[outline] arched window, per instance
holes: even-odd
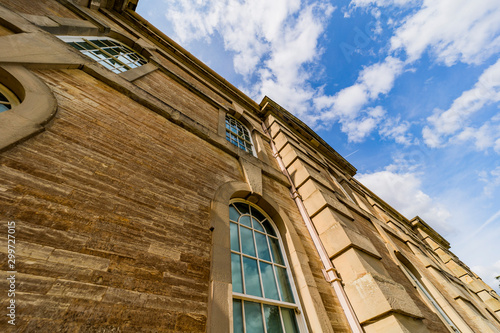
[[[252,141],[248,129],[241,122],[227,114],[226,115],[225,119],[226,127],[226,139],[233,144],[238,147],[254,155]]]
[[[273,223],[268,216],[254,205],[243,201],[234,201],[230,206],[231,267],[232,272],[233,306],[233,333],[262,333],[281,332],[292,333],[299,332],[300,323],[296,315],[300,311],[297,298],[289,272],[287,260],[282,248],[281,241]]]
[[[19,104],[19,101],[15,94],[8,89],[4,85],[0,84],[0,112],[6,111]]]
[[[419,276],[418,272],[411,269],[402,262],[401,265],[407,274],[411,279],[414,283],[417,288],[434,308],[439,315],[451,329],[455,332],[459,333],[461,332],[446,313],[427,289],[424,285]]]
[[[147,63],[147,60],[141,55],[122,43],[113,39],[106,37],[83,37],[57,36],[62,40],[78,50],[87,56],[95,60],[105,67],[118,74],[134,68],[139,67]]]

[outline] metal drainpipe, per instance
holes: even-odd
[[[364,332],[360,324],[348,299],[340,279],[337,274],[335,269],[318,235],[309,215],[306,210],[303,202],[280,156],[274,143],[273,139],[268,131],[264,122],[261,123],[264,131],[270,140],[273,155],[276,159],[282,172],[287,178],[291,186],[290,193],[298,208],[304,222],[311,237],[322,262],[324,269],[323,273],[324,273],[326,279],[333,288],[340,302],[342,308],[345,314],[351,329],[353,333],[362,333]]]

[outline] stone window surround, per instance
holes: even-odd
[[[48,86],[31,72],[22,66],[0,66],[0,71],[1,83],[13,92],[20,99],[20,104],[0,113],[0,151],[3,151],[18,143],[23,141],[43,131],[46,125],[55,114],[57,109],[57,104],[56,100]]]
[[[283,248],[289,262],[289,268],[294,280],[298,298],[297,302],[301,304],[306,325],[306,331],[317,332],[333,333],[329,318],[321,298],[318,286],[308,263],[309,259],[306,253],[302,242],[287,215],[270,196],[265,193],[259,195],[252,191],[249,184],[237,181],[230,181],[219,187],[215,194],[211,204],[212,255],[209,288],[209,300],[207,333],[231,332],[232,322],[232,286],[229,214],[229,205],[232,199],[240,198],[255,204],[267,213],[274,222],[282,238]]]
[[[0,82],[0,94],[2,97],[2,101],[0,101],[0,104],[5,106],[7,109],[11,109],[13,107],[18,105],[19,101],[16,95],[9,89],[2,84]],[[1,109],[0,112],[2,112]]]

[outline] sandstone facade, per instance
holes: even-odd
[[[410,221],[353,178],[357,170],[296,117],[268,98],[257,104],[134,12],[137,0],[0,0],[0,83],[20,98],[20,104],[0,114],[0,231],[0,259],[2,284],[0,332],[233,332],[233,300],[232,283],[229,204],[236,199],[261,209],[277,228],[296,299],[295,314],[300,332],[426,332],[500,332],[500,297],[451,252],[449,243],[417,216]],[[148,64],[117,74],[65,43],[57,36],[110,37],[122,43],[147,59]],[[8,222],[15,221],[16,326],[9,323],[6,279],[12,274],[9,265]],[[248,129],[253,147],[249,153],[227,140],[226,115]]]

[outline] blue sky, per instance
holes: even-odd
[[[258,102],[266,95],[306,122],[334,148],[358,169],[357,178],[408,218],[418,215],[450,241],[455,254],[499,292],[498,283],[494,278],[500,271],[500,5],[497,0],[346,0],[336,1],[308,0],[239,0],[141,0],[136,11],[225,78]]]

